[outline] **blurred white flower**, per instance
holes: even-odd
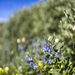
[[[20,43],[20,39],[18,37],[17,42],[18,43]]]
[[[51,38],[51,36],[49,36],[48,39],[49,41]]]
[[[59,42],[59,39],[55,39],[55,43]]]
[[[25,38],[22,38],[22,42],[25,42]]]
[[[75,30],[75,26],[74,25],[73,30]]]

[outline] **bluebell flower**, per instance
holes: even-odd
[[[40,42],[40,38],[38,38],[38,42]]]
[[[30,66],[33,67],[33,62],[30,62]]]
[[[33,59],[33,57],[31,57],[31,62]]]
[[[52,50],[50,46],[48,49],[48,52],[52,52],[50,51]]]
[[[60,52],[60,48],[57,52],[59,53]]]
[[[3,67],[4,70],[6,67]]]
[[[29,57],[28,61],[33,61],[33,58],[31,57]]]
[[[51,58],[53,56],[53,52],[51,52],[50,54]]]
[[[18,50],[23,50],[23,47],[20,45],[18,45]]]
[[[51,60],[48,60],[48,64],[51,64]]]
[[[40,54],[37,54],[37,57],[40,57]]]
[[[21,50],[22,53],[24,53],[24,50]]]
[[[37,51],[33,52],[36,54],[37,54]]]
[[[43,47],[43,44],[41,44],[41,47]]]
[[[31,57],[28,57],[28,61],[31,61]]]
[[[49,43],[50,46],[53,46],[51,45],[53,44]]]
[[[29,60],[29,58],[27,54],[25,58],[27,60]]]
[[[46,44],[47,43],[46,40],[42,41]]]
[[[18,45],[18,49],[21,49],[21,45]]]
[[[32,73],[32,71],[29,71],[29,73]]]
[[[34,70],[36,70],[38,66],[36,64],[34,67]]]
[[[21,68],[20,72],[23,73],[23,70]]]
[[[44,57],[44,61],[47,61],[46,57]]]
[[[47,52],[48,50],[48,49],[46,45],[43,50],[43,51]]]
[[[34,41],[32,44],[35,48],[36,44]]]
[[[59,53],[56,53],[56,56],[59,57]]]
[[[21,50],[23,50],[23,47],[21,45]]]
[[[50,48],[48,51],[49,52],[51,52]]]
[[[47,61],[49,61],[48,58]]]
[[[20,60],[23,62],[26,60],[22,59]]]
[[[12,65],[14,65],[14,63],[12,62],[9,63]]]

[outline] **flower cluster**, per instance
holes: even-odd
[[[63,49],[65,48],[61,48],[63,44],[64,43],[60,43],[58,44],[59,39],[55,39],[55,40],[50,37],[49,38],[47,42],[46,38],[41,44],[41,40],[39,39],[36,41],[39,43],[34,42],[33,41],[31,45],[28,45],[28,49],[25,51],[24,52],[24,47],[22,46],[25,46],[24,42],[21,46],[21,42],[19,45],[18,43],[18,50],[20,54],[19,56],[15,56],[14,58],[15,59],[11,61],[10,64],[10,69],[11,69],[15,72],[13,73],[12,71],[12,75],[14,75],[16,72],[16,75],[21,75],[19,74],[25,75],[23,74],[27,75],[31,74],[32,75],[38,75],[45,74],[43,75],[48,74],[56,74],[54,73],[58,72],[58,74],[64,74],[64,75],[68,74],[72,74],[73,71],[73,73],[75,72],[75,68],[74,68],[72,63],[67,59],[69,57],[64,58],[63,51],[64,53]],[[3,67],[3,69],[1,69],[1,74],[4,72],[9,74],[6,75],[10,75],[9,72],[10,74],[8,67]],[[64,71],[68,69],[69,70],[68,72]],[[17,72],[16,70],[17,68]]]

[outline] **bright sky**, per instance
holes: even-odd
[[[38,0],[0,0],[0,22],[7,22],[9,18],[10,15],[16,12],[16,11],[25,7],[30,7],[32,4],[37,3],[40,1]]]

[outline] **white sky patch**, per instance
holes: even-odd
[[[8,18],[4,17],[0,17],[0,22],[7,22],[8,20]]]

